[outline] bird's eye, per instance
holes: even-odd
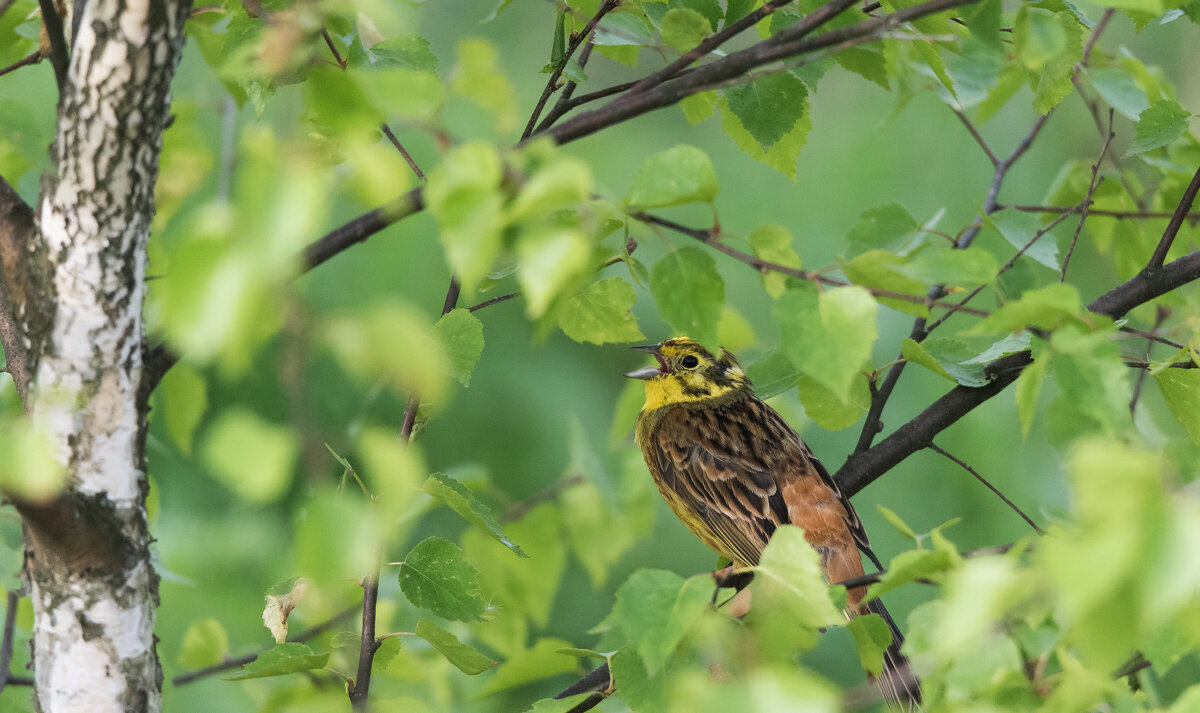
[[[686,355],[681,361],[681,365],[685,368],[691,369],[696,367],[700,363],[697,357],[693,355]]]

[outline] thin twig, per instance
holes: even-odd
[[[693,238],[727,255],[763,272],[775,272],[811,282],[834,287],[847,286],[849,283],[822,275],[817,270],[802,270],[764,260],[731,247],[716,239],[712,231],[691,228],[656,215],[643,212],[627,214],[638,221],[663,227]],[[928,306],[951,308],[957,305],[919,296],[878,288],[863,286],[863,288],[875,296]],[[980,317],[989,316],[987,311],[959,307],[959,309]]]
[[[564,491],[586,482],[586,477],[578,473],[555,482],[550,486],[528,498],[514,503],[507,507],[498,519],[501,524],[505,524],[521,519],[531,510],[538,505],[554,500]]]
[[[958,109],[953,109],[953,112],[986,155],[995,169],[999,165],[999,160],[977,129],[964,112]]]
[[[1173,214],[1171,219],[1147,266],[1148,269],[1158,269],[1163,265],[1168,252],[1200,190],[1200,167],[1193,176]]]
[[[0,693],[2,693],[11,675],[10,669],[13,653],[13,642],[15,630],[15,621],[18,603],[20,598],[17,589],[8,588],[3,633],[0,639]]]
[[[347,63],[340,54],[326,28],[322,28],[321,34],[334,58],[338,65],[343,69],[347,68]]]
[[[1098,209],[1093,208],[1088,211],[1090,215],[1097,217],[1109,217],[1117,219],[1164,219],[1174,217],[1175,211],[1125,211]],[[1078,204],[1070,206],[1048,206],[1007,204],[998,206],[996,210],[1016,210],[1021,212],[1038,213],[1078,213],[1082,211],[1082,205]],[[1200,221],[1200,212],[1189,212],[1184,215],[1185,220]]]
[[[1045,533],[1033,520],[991,483],[976,471],[972,466],[931,442],[929,448],[960,466],[982,483],[1031,526],[1037,534],[1041,535]]]
[[[549,97],[555,89],[558,81],[575,52],[584,41],[590,38],[597,23],[607,14],[618,6],[621,0],[604,0],[593,17],[588,21],[579,33],[573,34],[569,42],[564,55],[558,66],[553,70],[533,111],[522,134],[522,141],[532,134],[543,109]]]
[[[41,9],[46,36],[50,46],[49,58],[53,67],[60,97],[64,95],[67,89],[68,75],[68,55],[62,20],[54,6],[53,0],[37,0]]]
[[[576,81],[571,79],[566,84],[555,104],[542,120],[535,131],[541,132],[552,125],[565,113],[575,106],[571,100],[578,85]],[[586,67],[594,48],[594,35],[587,40],[579,54],[578,64],[582,71]]]
[[[174,686],[182,686],[214,674],[241,667],[256,660],[261,651],[239,657],[228,659],[218,664],[175,676],[171,681]],[[330,630],[352,616],[360,608],[356,605],[342,611],[329,619],[314,626],[290,638],[289,641],[300,643],[310,640]]]
[[[467,308],[469,312],[474,312],[492,305],[500,303],[514,298],[519,296],[521,292],[513,292],[492,298],[476,304]]]
[[[1137,404],[1145,382],[1147,371],[1141,369],[1138,373],[1129,405],[1129,410],[1132,418],[1135,414]],[[1159,304],[1156,309],[1154,326],[1151,331],[1157,331],[1169,315],[1171,310]],[[1153,348],[1153,342],[1148,342],[1146,346],[1145,355],[1145,359],[1149,361]]]
[[[1108,131],[1101,151],[1096,163],[1092,165],[1090,182],[1084,197],[1080,204],[1081,208],[1079,221],[1078,221],[1061,268],[1059,282],[1064,282],[1073,253],[1083,226],[1088,216],[1092,198],[1099,185],[1099,168],[1107,153],[1114,137],[1113,126],[1114,110],[1110,108],[1108,119]]]
[[[41,50],[39,49],[22,59],[17,61],[6,67],[0,69],[0,77],[24,66],[40,63],[42,56]]]

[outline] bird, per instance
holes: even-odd
[[[644,382],[646,400],[636,422],[636,440],[659,491],[676,516],[705,544],[732,562],[730,573],[746,573],[756,565],[775,528],[787,523],[802,528],[806,540],[819,555],[822,573],[829,584],[850,580],[864,574],[860,551],[882,570],[855,509],[806,443],[778,412],[755,395],[751,382],[734,356],[722,348],[718,357],[689,337],[675,337],[656,344],[631,348],[652,354],[657,362],[624,375]],[[851,617],[871,612],[879,614],[891,628],[892,643],[885,652],[883,672],[873,679],[891,708],[910,711],[921,704],[920,686],[900,648],[904,637],[878,598],[864,604],[865,586],[847,590],[846,616]]]

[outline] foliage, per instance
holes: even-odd
[[[154,393],[148,446],[153,524],[163,579],[159,637],[170,710],[266,710],[347,705],[341,686],[361,684],[359,623],[308,632],[359,600],[381,563],[370,696],[407,710],[570,710],[549,698],[596,665],[607,665],[620,700],[632,711],[844,710],[842,694],[877,669],[888,634],[877,617],[843,620],[844,590],[821,581],[815,553],[791,526],[779,530],[756,573],[751,615],[738,621],[713,606],[712,557],[664,512],[629,436],[641,395],[619,375],[643,362],[615,346],[682,334],[736,351],[758,388],[804,432],[831,472],[866,461],[876,440],[924,417],[942,444],[1034,512],[1048,534],[1036,538],[956,464],[913,452],[855,501],[889,567],[869,593],[894,603],[931,710],[1187,711],[1200,695],[1200,506],[1194,481],[1200,462],[1200,297],[1191,278],[1111,312],[1092,301],[1128,280],[1151,280],[1200,251],[1195,211],[1173,223],[1199,160],[1194,98],[1177,86],[1199,34],[1197,0],[1107,0],[1100,5],[982,0],[927,5],[887,1],[869,14],[845,1],[810,33],[805,23],[836,4],[712,0],[461,3],[223,2],[193,16],[161,164],[146,311],[154,334],[183,354]],[[0,79],[0,175],[32,198],[52,131],[53,82],[46,63]],[[52,494],[62,480],[9,396],[0,437],[0,486],[33,498]],[[301,575],[314,582],[294,610],[289,641],[275,645],[258,622],[269,584]],[[37,49],[36,2],[17,0],[0,17],[0,65]],[[1001,394],[962,420],[922,412],[949,390]],[[329,262],[313,267],[301,251],[322,236],[363,229],[360,214],[377,221]],[[245,651],[262,651],[251,664],[184,686],[169,679]],[[0,519],[5,571],[20,567],[20,525]],[[29,706],[26,692],[9,685],[0,698],[5,711]],[[587,92],[649,77],[649,83],[602,99]],[[655,75],[695,50],[700,69]],[[735,42],[704,45],[749,16]],[[30,616],[22,609],[16,653],[21,664]],[[916,11],[909,21],[865,28],[875,18]],[[548,102],[519,133],[548,78]],[[791,50],[757,62],[761,47]],[[963,523],[917,533],[955,516]]]

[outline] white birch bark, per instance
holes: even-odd
[[[49,324],[33,343],[36,363],[31,393],[32,417],[50,437],[57,458],[67,469],[70,490],[49,517],[53,524],[30,525],[27,567],[35,615],[34,632],[35,701],[41,710],[54,713],[161,710],[161,674],[153,633],[158,595],[145,513],[144,400],[139,398],[143,367],[143,304],[148,234],[154,212],[153,193],[169,102],[169,84],[179,58],[190,3],[165,0],[92,0],[78,4],[68,77],[60,97],[56,138],[52,151],[56,173],[45,180],[38,209],[39,245],[49,269],[43,284]]]

